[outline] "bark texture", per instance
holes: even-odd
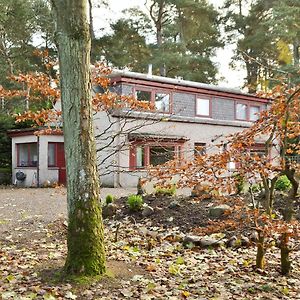
[[[91,99],[90,54],[91,47],[90,30],[87,15],[87,0],[51,0],[56,14],[57,27],[56,40],[59,52],[59,59],[64,130],[67,177],[68,209],[69,224],[68,229],[68,253],[65,265],[65,271],[70,274],[83,275],[96,275],[105,273],[105,258],[103,236],[103,227],[100,203],[100,187],[97,166],[92,114]]]
[[[266,253],[265,246],[265,240],[263,232],[258,232],[257,250],[256,257],[256,268],[263,269],[264,269],[265,265],[265,251]]]

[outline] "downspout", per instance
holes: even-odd
[[[40,138],[38,134],[37,139],[37,187],[40,187],[40,152],[39,154],[40,150]]]
[[[118,118],[117,127],[118,125],[117,132],[118,136],[117,137],[117,146],[116,144],[118,151],[116,153],[117,157],[116,162],[117,160],[117,167],[116,180],[115,187],[119,187],[121,186],[120,181],[120,167],[121,169],[120,154],[121,149],[120,146],[120,133],[121,129],[120,118],[119,116]]]

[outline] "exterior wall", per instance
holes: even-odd
[[[143,87],[153,91],[156,90],[163,90],[171,94],[171,114],[176,116],[187,117],[196,117],[196,100],[197,96],[206,98],[210,100],[210,107],[211,109],[210,116],[204,117],[212,120],[226,120],[235,121],[236,119],[235,115],[236,103],[243,103],[248,104],[248,110],[250,105],[256,106],[260,106],[262,111],[266,109],[266,104],[263,102],[259,102],[258,98],[254,97],[251,100],[247,99],[241,99],[240,95],[229,94],[225,96],[217,96],[203,93],[199,92],[190,92],[180,91],[180,86],[178,89],[158,88],[154,86],[148,86],[144,85]],[[135,88],[134,84],[130,85],[130,84],[121,83],[121,88],[118,84],[113,87],[116,92],[126,95],[132,94]],[[138,87],[142,87],[142,85],[138,85]]]
[[[185,116],[189,117],[191,116],[195,116],[196,106],[196,98],[195,94],[179,93],[174,92],[176,93],[173,93],[173,113],[180,116]]]
[[[22,186],[30,187],[38,185],[38,179],[40,186],[47,182],[58,182],[58,168],[48,168],[48,142],[63,142],[64,140],[63,136],[57,135],[50,135],[42,136],[38,137],[32,134],[33,135],[20,136],[12,137],[12,183],[17,185]],[[38,158],[39,162],[38,167],[17,167],[17,144],[22,143],[31,143],[33,142],[38,143]],[[26,179],[22,182],[16,180],[16,174],[19,170],[26,174]],[[37,171],[39,167],[39,172]]]
[[[28,143],[37,142],[37,136],[31,135],[27,136],[23,136],[17,137],[12,138],[12,183],[21,186],[36,186],[37,184],[37,168],[35,167],[18,167],[17,164],[17,148],[16,144],[23,143]],[[26,175],[26,179],[22,182],[17,181],[16,178],[16,173],[19,171],[23,171]]]
[[[213,98],[212,101],[212,117],[213,119],[224,120],[235,120],[235,101],[232,99],[217,98]]]
[[[161,136],[164,135],[170,136],[170,132],[173,136],[184,137],[188,140],[183,145],[182,150],[185,158],[192,158],[194,151],[194,143],[205,143],[211,145],[221,143],[227,135],[240,131],[248,125],[244,123],[244,127],[236,126],[227,126],[210,124],[171,122],[158,122],[146,128],[142,127],[134,133],[139,133],[156,134]],[[145,176],[147,171],[136,170],[130,170],[129,161],[129,149],[124,149],[119,154],[123,168],[119,175],[119,178],[117,184],[123,187],[136,187],[139,176]],[[217,148],[212,147],[208,150],[211,152],[217,151]],[[135,123],[143,124],[144,120],[136,120]],[[131,122],[126,126],[136,126]],[[124,136],[122,143],[125,143],[126,141]],[[240,121],[240,125],[242,125]]]
[[[48,143],[51,142],[64,142],[64,138],[63,136],[55,135],[47,135],[43,136],[40,136],[39,149],[39,181],[40,185],[44,185],[46,183],[50,181],[50,183],[57,182],[58,182],[58,168],[52,167],[48,167]]]
[[[112,187],[116,186],[114,172],[116,171],[114,166],[116,165],[116,156],[114,153],[116,148],[119,143],[117,137],[114,141],[114,137],[118,131],[118,123],[114,117],[110,116],[110,119],[106,112],[98,112],[94,117],[94,125],[96,144],[96,149],[101,151],[97,151],[98,165],[98,169],[100,174],[101,186]]]

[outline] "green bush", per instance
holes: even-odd
[[[127,199],[127,203],[131,211],[136,211],[141,210],[142,207],[144,203],[142,196],[138,195],[129,195]]]
[[[111,203],[115,200],[114,196],[110,194],[109,194],[106,196],[105,203],[107,205]]]
[[[253,193],[257,193],[261,191],[262,189],[260,185],[258,184],[252,184],[254,185],[250,186],[251,190]]]
[[[279,191],[285,191],[290,189],[291,188],[291,184],[289,180],[286,175],[284,175],[279,177],[275,184],[275,189]]]
[[[155,195],[158,196],[175,196],[176,192],[176,186],[174,185],[171,186],[173,187],[157,187],[155,190]]]

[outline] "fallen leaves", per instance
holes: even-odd
[[[0,299],[25,300],[37,299],[45,300],[75,299],[80,300],[99,299],[103,300],[134,299],[148,300],[157,299],[169,300],[228,299],[296,299],[300,292],[299,252],[292,253],[295,266],[291,278],[281,277],[278,272],[278,249],[273,246],[267,254],[268,267],[265,272],[257,273],[254,268],[255,248],[225,248],[211,249],[187,248],[183,247],[181,240],[185,236],[178,227],[153,227],[150,222],[133,223],[130,219],[123,218],[119,234],[119,241],[114,242],[114,230],[117,221],[106,221],[105,228],[106,243],[108,263],[113,260],[124,263],[115,268],[110,278],[82,286],[53,280],[55,276],[55,270],[62,268],[66,251],[66,246],[62,232],[66,230],[62,220],[48,226],[39,222],[31,228],[27,239],[17,242],[19,232],[23,232],[21,223],[8,240],[2,238],[0,254]],[[31,239],[34,235],[38,233],[39,239]],[[152,246],[149,250],[149,240],[153,241]]]

